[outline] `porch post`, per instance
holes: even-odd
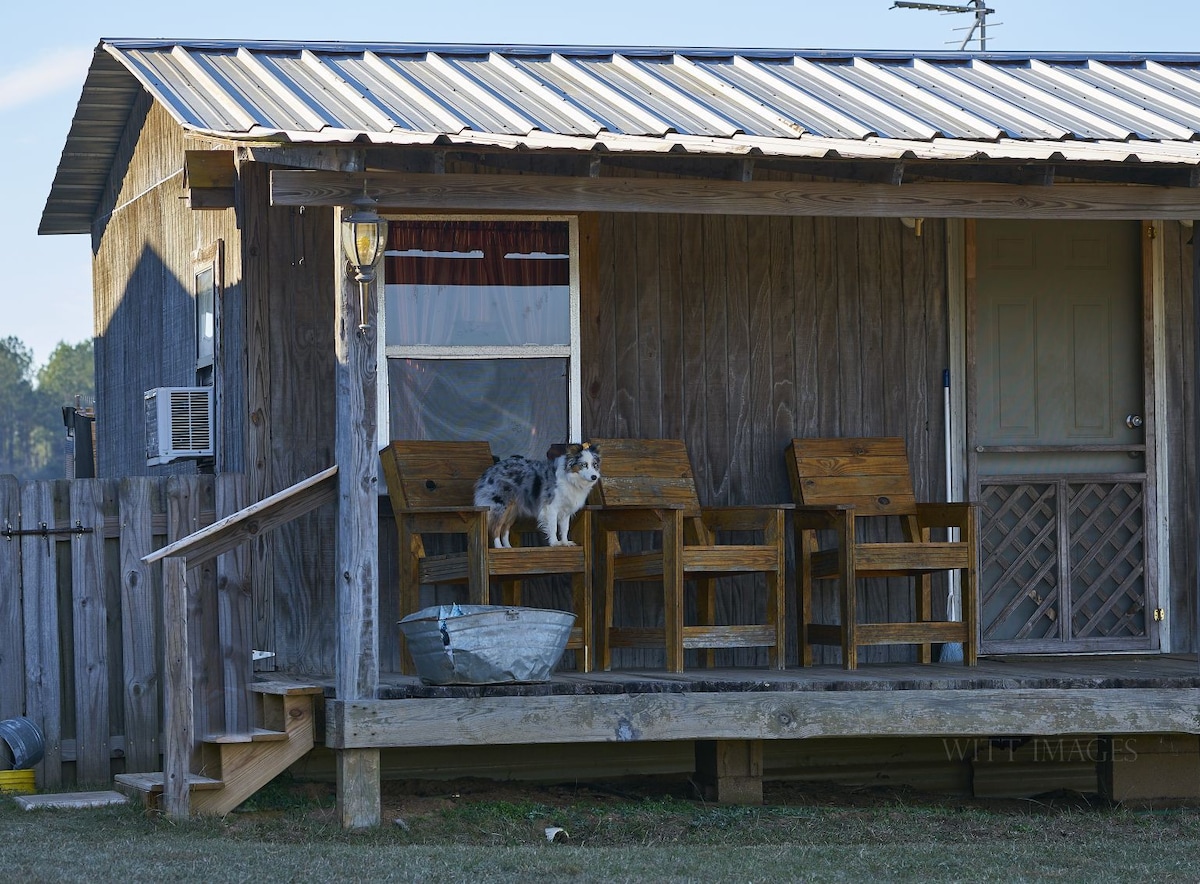
[[[336,368],[336,427],[335,454],[339,470],[336,554],[337,641],[335,687],[339,701],[375,699],[378,681],[378,525],[376,333],[372,298],[365,329],[360,331],[359,284],[350,277],[340,241],[340,209],[333,210],[334,285],[339,297],[335,314]],[[379,749],[340,749],[336,753],[338,815],[343,828],[352,829],[378,826],[381,814]]]
[[[1192,298],[1193,346],[1192,353],[1193,377],[1191,406],[1193,414],[1193,422],[1191,444],[1191,457],[1196,459],[1200,444],[1200,244],[1196,241],[1200,233],[1200,218],[1193,221],[1191,241],[1193,270],[1192,287]],[[1192,558],[1193,566],[1193,603],[1196,613],[1192,641],[1196,651],[1198,668],[1200,668],[1200,563],[1200,531],[1193,530],[1193,540],[1194,550]],[[1194,504],[1192,509],[1193,519],[1200,518],[1200,482],[1193,488]]]

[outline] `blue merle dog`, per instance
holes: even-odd
[[[496,463],[481,476],[475,487],[475,505],[488,508],[489,533],[494,548],[510,547],[509,530],[518,517],[534,518],[551,546],[574,545],[568,538],[569,521],[583,506],[592,488],[600,477],[600,451],[586,441],[581,444],[557,445],[551,447],[546,460],[536,460],[517,455]]]

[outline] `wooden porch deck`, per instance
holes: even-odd
[[[382,677],[377,700],[340,700],[327,693],[325,742],[331,749],[653,741],[787,740],[823,737],[1004,736],[1143,734],[1200,734],[1200,668],[1194,656],[984,657],[974,669],[956,663],[865,665],[855,672],[827,666],[783,670],[699,669],[677,674],[651,670],[556,674],[544,685],[428,686],[407,675]]]
[[[523,779],[687,775],[718,802],[761,803],[764,780],[795,779],[844,784],[909,784],[928,791],[989,797],[1021,797],[1062,789],[1100,793],[1110,800],[1148,806],[1200,802],[1200,667],[1194,655],[1110,655],[1078,657],[989,657],[970,669],[956,663],[864,665],[854,672],[830,665],[777,671],[764,669],[628,670],[582,674],[566,670],[542,685],[430,686],[409,675],[385,674],[375,700],[339,700],[330,679],[310,679],[298,672],[261,673],[266,680],[300,680],[325,687],[323,747],[297,768],[306,776],[327,776],[338,749],[375,751],[374,778],[433,779],[474,776]]]

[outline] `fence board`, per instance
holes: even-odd
[[[24,714],[36,723],[45,737],[44,758],[35,771],[40,789],[110,781],[115,770],[146,772],[161,770],[164,726],[164,611],[159,568],[142,563],[141,558],[245,505],[249,497],[244,475],[22,482],[11,476],[0,476],[0,527],[84,530],[0,538],[0,719]],[[189,573],[194,668],[205,729],[249,729],[251,700],[245,689],[252,676],[253,597],[246,559],[247,547]]]
[[[108,641],[107,624],[108,606],[104,591],[103,528],[104,480],[77,480],[71,484],[70,497],[71,522],[90,532],[72,535],[71,548],[73,633],[74,637],[74,692],[76,717],[76,778],[79,783],[106,783],[111,778],[110,759]]]
[[[160,664],[161,618],[159,611],[159,590],[152,578],[152,569],[141,562],[141,557],[156,549],[152,530],[153,512],[161,481],[147,478],[127,478],[120,481],[119,496],[120,520],[121,610],[123,651],[125,756],[125,772],[147,772],[160,770],[161,694]]]
[[[25,714],[25,693],[24,642],[21,617],[22,599],[20,580],[19,540],[9,537],[0,543],[0,721]],[[0,526],[15,529],[20,525],[20,489],[15,476],[0,476]]]
[[[57,788],[63,784],[62,731],[63,719],[60,654],[60,624],[58,600],[58,561],[54,543],[45,537],[27,536],[20,539],[26,678],[25,687],[26,707],[25,714],[38,725],[44,736],[44,758],[36,768],[39,785],[45,788]],[[54,524],[54,496],[56,482],[26,483],[21,490],[21,528],[35,528],[44,523],[49,526]]]

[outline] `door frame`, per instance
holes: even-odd
[[[1147,597],[1156,609],[1147,611],[1150,652],[1164,653],[1171,648],[1170,586],[1167,545],[1169,532],[1165,514],[1169,512],[1169,488],[1165,480],[1165,437],[1157,431],[1158,416],[1166,413],[1165,332],[1161,319],[1165,314],[1165,262],[1162,233],[1163,221],[1141,221],[1143,386],[1145,425],[1145,532]],[[977,325],[977,244],[975,219],[948,219],[946,227],[951,398],[952,488],[965,490],[965,499],[978,499],[977,453],[973,444],[977,429],[976,399],[977,391],[975,336]],[[1129,653],[1146,653],[1146,649]]]

